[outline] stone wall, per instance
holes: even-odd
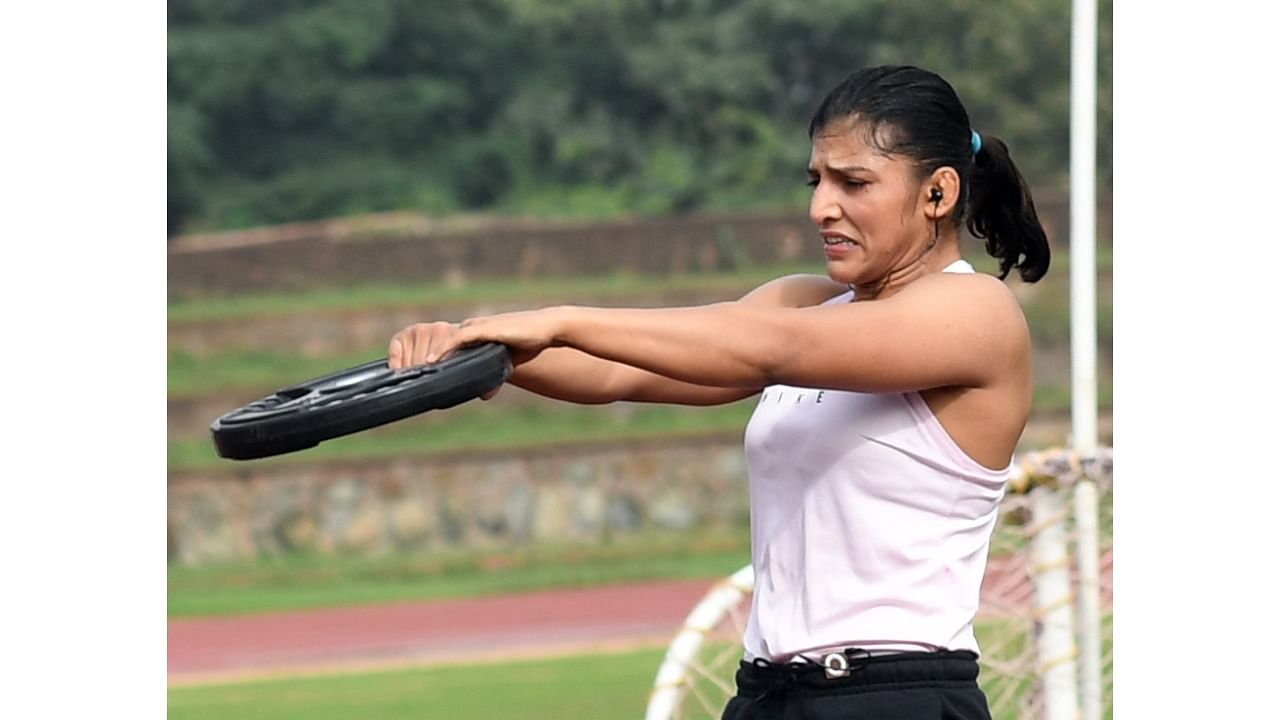
[[[532,224],[496,220],[476,229],[428,231],[408,227],[367,235],[317,230],[311,233],[287,233],[273,241],[266,235],[246,240],[231,232],[222,237],[180,238],[170,243],[168,255],[169,297],[261,291],[296,291],[317,287],[366,283],[406,283],[437,282],[457,284],[480,278],[515,278],[601,275],[624,270],[642,274],[688,273],[732,270],[747,265],[821,260],[821,247],[812,241],[813,229],[803,211],[781,215],[744,214],[598,222],[562,221]]]
[[[305,552],[374,554],[421,549],[479,549],[524,546],[530,543],[596,542],[646,530],[678,530],[748,527],[745,463],[739,434],[488,453],[326,464],[244,463],[208,471],[171,472],[168,487],[170,562],[196,564]]]

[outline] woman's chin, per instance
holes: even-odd
[[[840,261],[828,260],[826,264],[826,274],[832,280],[841,284],[849,285],[858,282],[859,277],[857,273],[845,263]]]

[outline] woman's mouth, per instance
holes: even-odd
[[[858,244],[851,239],[840,235],[823,235],[824,251],[829,259],[845,255],[852,251]]]

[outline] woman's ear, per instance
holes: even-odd
[[[938,220],[952,214],[956,207],[959,196],[960,185],[959,176],[956,170],[948,165],[935,170],[922,187],[926,217],[931,220]]]

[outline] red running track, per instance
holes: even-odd
[[[196,619],[171,619],[168,624],[168,674],[171,685],[307,672],[552,654],[586,648],[665,643],[670,640],[692,608],[717,579],[644,583],[594,588],[530,592],[498,597],[397,603],[384,605]]]

